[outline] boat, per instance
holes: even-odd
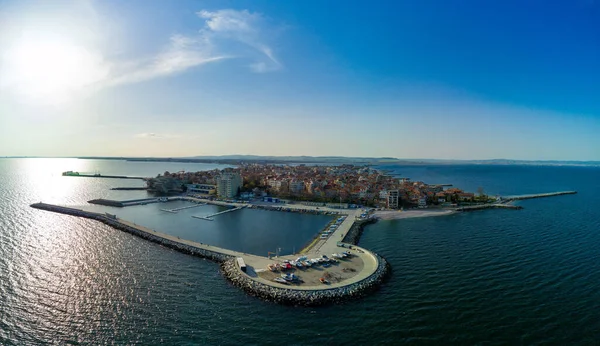
[[[322,283],[325,284],[329,284],[329,281],[323,277],[322,277],[318,280]]]
[[[323,267],[327,268],[331,266],[331,264],[329,263],[323,263]]]
[[[284,279],[280,277],[276,277],[272,280],[279,283],[288,285],[290,283]]]
[[[297,262],[295,263],[297,264],[295,264],[297,268],[302,269],[304,267],[302,263],[299,261]]]
[[[289,274],[281,274],[281,277],[286,281],[291,282],[289,281],[294,281],[298,279],[298,277],[292,273],[287,273]]]
[[[303,263],[302,264],[306,267],[310,267],[311,265],[311,263],[309,261],[305,260],[301,262]]]
[[[268,270],[272,272],[276,270],[276,268],[275,264],[269,264],[267,267]]]

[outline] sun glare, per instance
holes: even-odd
[[[18,44],[8,51],[7,60],[9,79],[17,91],[32,98],[54,103],[63,103],[71,98],[84,87],[89,86],[100,81],[107,76],[108,70],[104,65],[100,56],[95,55],[85,48],[68,42],[46,41],[27,41]]]

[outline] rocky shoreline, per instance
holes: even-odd
[[[390,272],[390,267],[387,261],[377,254],[372,254],[378,259],[378,266],[375,272],[370,276],[356,283],[341,287],[319,290],[302,290],[282,288],[272,286],[254,280],[240,270],[235,259],[226,260],[221,265],[221,270],[225,277],[235,286],[240,288],[251,295],[264,300],[286,305],[301,306],[316,306],[344,302],[365,296],[368,293],[377,289],[386,278]]]
[[[256,281],[246,274],[242,272],[234,259],[227,260],[221,263],[221,270],[225,277],[235,286],[240,288],[249,294],[264,300],[286,305],[303,306],[316,306],[343,302],[362,297],[368,293],[378,289],[380,285],[391,273],[391,268],[388,262],[382,257],[374,253],[371,254],[377,259],[378,266],[374,273],[368,277],[358,282],[345,286],[327,289],[317,290],[304,290],[281,288],[269,285]],[[343,240],[349,244],[356,245],[366,225],[376,222],[376,219],[370,219],[354,224]]]

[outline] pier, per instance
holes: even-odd
[[[176,213],[181,210],[189,209],[198,207],[203,206],[208,204],[206,203],[203,203],[199,204],[188,206],[178,208],[170,209],[161,209],[161,211],[169,212],[172,213]]]
[[[205,216],[192,216],[193,218],[200,219],[208,221],[213,221],[213,217],[223,214],[239,210],[245,208],[243,207],[237,207],[230,209],[212,214]]]

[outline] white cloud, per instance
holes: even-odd
[[[137,134],[133,137],[143,139],[173,139],[180,138],[184,137],[182,135],[174,134],[167,134],[169,133],[162,134],[150,132],[146,133],[141,133]]]
[[[263,15],[259,13],[252,13],[247,10],[239,11],[228,9],[213,12],[207,11],[201,11],[196,14],[205,20],[206,27],[200,31],[200,34],[213,42],[217,43],[227,40],[237,41],[254,49],[256,53],[254,57],[256,61],[249,65],[254,72],[261,72],[274,71],[279,69],[283,66],[274,55],[272,49],[267,45],[268,33],[273,31],[271,26]]]
[[[201,11],[196,14],[205,21],[204,27],[200,29],[196,35],[190,36],[179,34],[171,36],[169,45],[160,53],[149,60],[115,66],[113,70],[117,71],[109,83],[114,84],[134,83],[180,73],[194,67],[235,57],[254,59],[249,67],[253,72],[261,73],[278,70],[282,65],[275,57],[272,50],[265,42],[269,25],[264,17],[258,13],[252,13],[246,10],[240,11],[226,9],[213,12],[207,11]],[[250,53],[246,50],[241,50],[230,42],[240,43],[253,49]]]

